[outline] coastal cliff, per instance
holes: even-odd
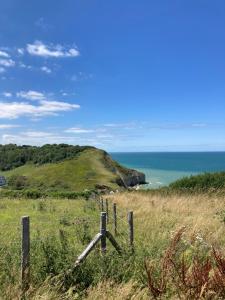
[[[103,151],[103,161],[107,169],[108,169],[112,172],[117,176],[116,181],[117,184],[125,188],[133,187],[137,185],[145,184],[146,182],[145,174],[136,170],[130,169],[125,167],[121,165],[117,162],[113,160],[109,154],[107,152]]]
[[[87,147],[74,146],[62,144],[63,145],[45,145],[41,147],[22,146],[10,145],[2,146],[2,175],[6,177],[9,189],[37,189],[41,191],[74,191],[95,190],[107,192],[131,187],[145,183],[145,175],[137,171],[121,166],[118,162],[114,161],[108,153],[103,150],[92,147]],[[14,160],[9,160],[8,156],[4,156],[5,152],[3,148],[7,148],[10,152]],[[22,155],[25,158],[22,162],[20,159]]]

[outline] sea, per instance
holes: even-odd
[[[144,173],[145,173],[148,184],[145,185],[144,188],[156,188],[169,185],[172,182],[183,177],[209,172],[225,171],[225,152],[115,152],[111,154],[112,158],[117,161],[122,165],[129,168],[135,169]]]

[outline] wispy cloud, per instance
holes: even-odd
[[[0,108],[1,106],[0,115],[0,119],[15,119],[23,116],[32,117],[54,116],[57,116],[59,112],[64,112],[69,111],[80,108],[80,105],[76,104],[72,104],[64,102],[54,101],[42,100],[37,104],[39,105],[33,105],[28,103],[20,102],[0,102]]]
[[[0,57],[2,57],[9,58],[10,56],[7,52],[0,50]]]
[[[27,91],[21,91],[16,93],[16,96],[20,98],[23,98],[29,100],[43,100],[45,99],[45,95],[43,93],[31,90]]]
[[[2,92],[3,96],[8,98],[12,97],[12,93],[10,92],[3,92],[3,94]]]
[[[9,58],[8,59],[6,58],[4,59],[0,59],[0,65],[4,67],[11,67],[15,66],[15,61]]]
[[[52,73],[52,70],[49,68],[45,66],[44,66],[40,68],[41,70],[42,71],[48,74]]]
[[[28,132],[23,132],[19,134],[22,135],[26,137],[37,138],[42,137],[42,138],[46,137],[55,136],[55,134],[49,132],[39,131],[26,131]]]
[[[4,68],[0,66],[0,74],[5,72],[5,68]]]
[[[104,127],[114,129],[122,128],[125,129],[133,129],[138,127],[139,126],[141,125],[138,125],[134,122],[129,122],[127,123],[107,123],[103,125]]]
[[[85,129],[77,127],[73,127],[68,129],[67,129],[63,132],[78,134],[87,133],[91,133],[95,131],[91,129]]]
[[[2,142],[3,144],[14,143],[19,144],[42,145],[48,143],[62,143],[85,145],[90,145],[98,147],[105,147],[109,142],[108,140],[103,138],[99,138],[95,136],[93,136],[87,137],[85,134],[85,137],[77,135],[71,135],[61,133],[63,132],[57,131],[57,133],[53,132],[39,131],[31,130],[27,130],[29,131],[19,132],[16,134],[3,134],[2,137]]]
[[[47,45],[40,41],[36,41],[32,44],[27,44],[27,46],[26,48],[29,54],[32,55],[48,58],[49,57],[57,58],[70,57],[76,57],[80,55],[80,54],[77,48],[74,47],[72,48],[65,47],[59,44],[55,45],[52,44],[48,45]]]
[[[0,130],[8,129],[22,127],[20,125],[8,124],[0,124]]]
[[[28,65],[22,62],[20,62],[18,63],[19,67],[26,69],[29,69],[30,70],[34,68],[30,65]]]
[[[25,51],[24,48],[18,48],[17,50],[18,54],[23,55]]]

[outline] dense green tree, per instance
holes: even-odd
[[[28,162],[40,165],[42,164],[61,161],[65,159],[72,158],[74,157],[84,150],[92,147],[86,146],[74,146],[66,144],[47,144],[40,147],[24,145],[22,146],[18,146],[14,144],[9,144],[5,145],[0,145],[0,170],[4,171],[12,169],[23,165]]]

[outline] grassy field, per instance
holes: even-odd
[[[0,249],[1,253],[0,264],[0,291],[2,299],[18,299],[19,287],[20,227],[20,216],[25,215],[31,215],[31,286],[26,299],[153,299],[154,294],[149,286],[149,279],[146,272],[145,263],[151,271],[152,286],[162,288],[162,274],[167,280],[166,288],[159,293],[160,299],[224,299],[224,286],[220,283],[221,289],[214,290],[203,282],[201,290],[192,289],[191,291],[184,288],[177,279],[168,260],[168,252],[171,260],[176,256],[176,263],[185,261],[189,266],[187,273],[192,271],[192,261],[198,256],[199,262],[194,265],[200,267],[209,258],[213,246],[224,254],[225,238],[224,232],[225,222],[225,197],[215,193],[210,195],[206,193],[190,195],[177,195],[176,193],[166,196],[159,193],[145,192],[127,192],[106,196],[111,202],[118,202],[119,221],[119,235],[116,237],[119,243],[125,250],[121,257],[109,245],[106,255],[102,257],[97,248],[84,263],[68,277],[62,276],[62,271],[68,269],[74,262],[77,256],[94,234],[98,232],[99,222],[99,211],[94,201],[76,200],[0,200],[0,221],[1,235]],[[131,208],[134,212],[135,236],[135,251],[133,255],[127,245],[126,211]],[[167,265],[165,273],[165,252],[167,259]],[[215,270],[211,269],[210,276],[214,276]],[[111,223],[108,230],[112,230]],[[182,234],[178,232],[182,227]],[[191,280],[195,280],[193,273]],[[171,239],[173,240],[171,249]]]

